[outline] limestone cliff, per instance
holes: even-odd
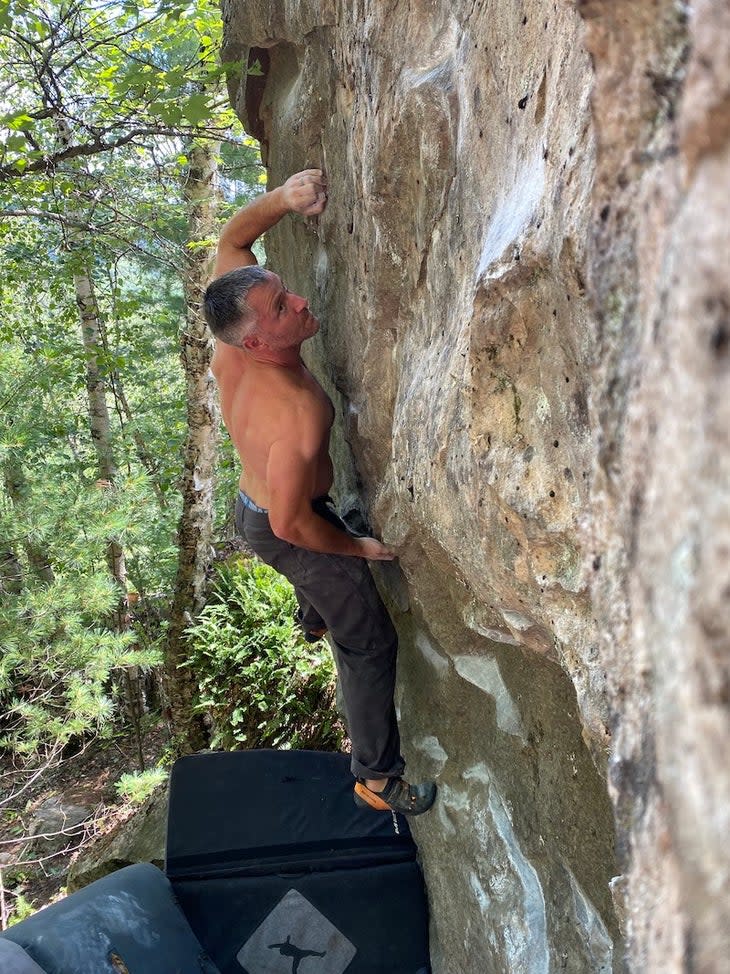
[[[319,221],[286,220],[267,236],[269,264],[310,300],[323,325],[309,360],[340,406],[335,448],[342,501],[359,496],[377,533],[400,550],[400,565],[380,574],[402,636],[399,701],[405,751],[412,773],[436,775],[441,789],[436,809],[415,825],[430,893],[434,974],[608,972],[622,969],[622,927],[631,972],[719,971],[729,953],[730,779],[724,754],[728,737],[730,334],[729,254],[730,16],[726,3],[659,0],[223,0],[227,60],[242,58],[262,70],[233,79],[231,96],[248,129],[263,145],[272,185],[305,166],[326,169],[331,199]]]

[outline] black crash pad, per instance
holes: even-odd
[[[4,937],[0,937],[0,974],[45,974],[42,968],[38,966],[20,945]]]
[[[166,872],[191,926],[223,974],[377,974],[428,974],[427,911],[423,882],[407,821],[401,816],[356,807],[353,801],[353,781],[347,756],[320,752],[266,750],[192,755],[176,762],[171,777]]]

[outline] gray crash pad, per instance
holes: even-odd
[[[22,947],[33,966],[27,966],[26,960],[5,943],[0,952],[0,974],[77,974],[117,974],[127,971],[131,974],[219,974],[218,969],[207,955],[191,929],[174,896],[169,882],[160,870],[149,864],[138,864],[116,871],[11,927],[2,934],[2,939]]]

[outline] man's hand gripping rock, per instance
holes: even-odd
[[[282,187],[284,202],[289,210],[308,217],[319,215],[324,209],[327,203],[327,184],[326,179],[320,169],[307,169],[289,177]]]

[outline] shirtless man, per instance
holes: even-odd
[[[218,384],[224,421],[243,465],[236,514],[237,529],[261,559],[285,575],[294,586],[299,604],[299,619],[308,638],[313,640],[330,631],[351,741],[356,803],[416,815],[431,807],[437,787],[431,782],[414,786],[402,779],[404,767],[393,700],[397,645],[396,632],[372,580],[366,560],[393,560],[395,552],[374,538],[354,536],[335,513],[328,494],[334,480],[328,442],[335,412],[332,403],[300,358],[301,343],[318,332],[319,323],[309,310],[307,300],[289,291],[277,275],[258,266],[251,249],[253,242],[289,212],[314,217],[326,208],[326,182],[320,169],[309,169],[291,176],[282,186],[259,197],[236,214],[221,230],[213,279],[203,300],[206,317],[217,342],[211,368]]]

